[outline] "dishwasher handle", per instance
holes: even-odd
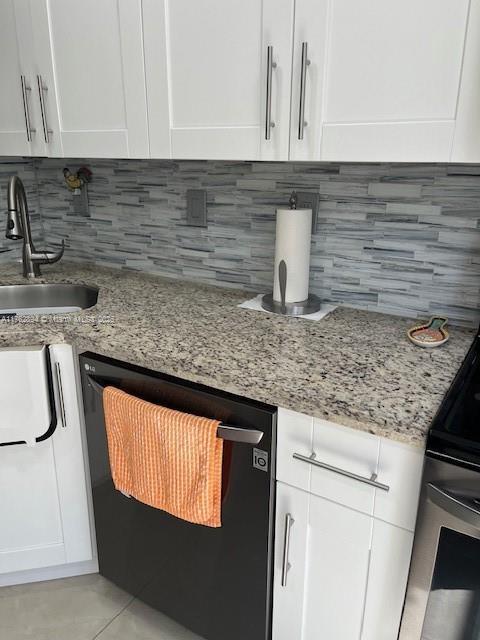
[[[262,431],[254,429],[247,429],[222,423],[218,426],[217,433],[217,437],[233,442],[256,445],[260,443],[264,435]],[[100,394],[102,394],[106,385],[101,384],[90,375],[87,375],[88,381],[94,390]]]

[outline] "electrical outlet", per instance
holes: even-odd
[[[312,234],[315,234],[317,229],[318,212],[319,202],[319,194],[312,192],[296,192],[297,198],[297,205],[296,205],[298,209],[312,209]]]
[[[75,190],[72,194],[73,206],[73,210],[75,214],[85,217],[90,217],[87,187],[85,183],[81,188]]]
[[[187,205],[187,210],[186,221],[188,226],[207,227],[206,191],[202,189],[190,189],[186,191]]]

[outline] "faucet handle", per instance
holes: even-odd
[[[62,238],[61,248],[57,252],[51,251],[42,251],[36,250],[32,255],[32,261],[38,264],[52,264],[60,260],[64,254],[65,246],[65,242]]]
[[[56,252],[45,252],[45,253],[48,263],[54,263],[60,260],[62,257],[64,253],[65,247],[65,243],[64,239],[62,239],[61,248]]]

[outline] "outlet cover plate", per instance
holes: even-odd
[[[318,210],[319,204],[319,194],[312,192],[296,192],[297,198],[297,208],[301,209],[303,208],[312,210],[312,234],[315,234],[317,230]]]
[[[73,211],[76,214],[85,217],[90,217],[88,197],[88,193],[86,184],[79,189],[77,189],[72,193]]]
[[[190,189],[186,191],[187,207],[187,211],[186,222],[188,226],[207,227],[207,212],[206,191],[203,189]]]

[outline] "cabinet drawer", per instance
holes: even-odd
[[[423,469],[424,453],[422,449],[405,444],[381,438],[378,473],[379,479],[390,487],[389,492],[376,491],[375,502],[375,517],[413,532],[415,526],[416,516]]]
[[[311,465],[292,458],[295,452],[308,456],[312,453],[313,431],[313,418],[303,414],[280,408],[278,412],[277,447],[277,479],[295,487],[308,491],[310,490]]]
[[[277,479],[290,485],[328,499],[408,530],[414,530],[423,466],[424,452],[419,448],[393,441],[327,421],[280,408],[278,418]],[[372,479],[374,484],[367,484]]]
[[[315,462],[321,465],[328,465],[329,469],[315,465],[311,465],[311,474],[310,491],[315,494],[373,516],[375,492],[375,488],[362,480],[372,480],[372,475],[378,473],[379,444],[379,438],[370,434],[337,425],[321,419],[314,419],[313,448],[315,455]],[[378,482],[382,482],[382,478],[378,478]]]
[[[362,478],[368,479],[378,471],[379,438],[362,432],[288,410],[280,409],[278,419],[277,474],[277,478],[288,484],[363,512],[373,516],[375,488],[362,482]],[[325,464],[331,468],[319,468]],[[316,458],[311,458],[313,452]]]

